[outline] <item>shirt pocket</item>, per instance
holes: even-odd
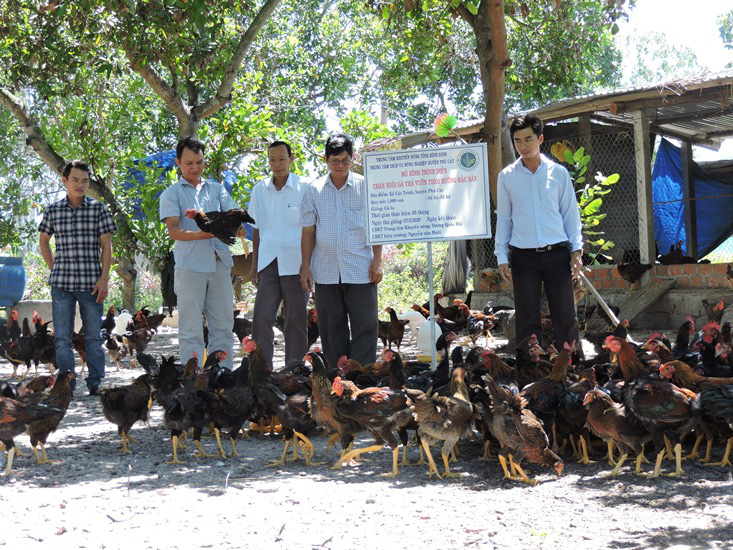
[[[286,217],[285,221],[288,227],[299,227],[300,205],[289,204],[286,209]]]
[[[350,229],[355,230],[366,230],[365,210],[362,208],[347,209],[347,225]]]

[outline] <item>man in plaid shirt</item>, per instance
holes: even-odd
[[[108,285],[112,256],[111,236],[116,227],[106,205],[86,196],[90,181],[90,170],[87,164],[77,160],[68,163],[64,169],[62,180],[67,192],[65,198],[50,205],[45,211],[39,227],[41,254],[51,271],[49,281],[51,289],[56,358],[59,373],[76,370],[72,344],[76,306],[78,302],[86,344],[86,355],[88,370],[86,382],[90,395],[97,395],[100,382],[105,374],[105,358],[100,333],[103,314],[103,303],[108,293]],[[55,256],[50,246],[51,236],[55,237]],[[76,384],[72,380],[72,392]]]
[[[301,283],[305,291],[312,291],[315,282],[315,298],[319,330],[325,356],[331,368],[335,368],[339,357],[345,355],[364,364],[374,362],[376,354],[378,331],[378,300],[377,285],[382,279],[381,257],[382,245],[368,246],[366,236],[365,199],[366,199],[364,179],[350,171],[353,158],[353,143],[348,136],[340,134],[327,139],[324,159],[329,168],[329,173],[306,189],[300,209],[300,223],[303,227],[301,241]]]

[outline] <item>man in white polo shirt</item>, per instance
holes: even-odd
[[[294,158],[290,145],[283,141],[275,141],[268,146],[268,160],[273,177],[260,180],[252,190],[248,211],[255,220],[253,235],[252,281],[258,287],[253,316],[252,337],[271,363],[273,354],[273,329],[279,305],[284,302],[285,364],[302,359],[307,351],[306,309],[309,293],[303,289],[300,283],[301,251],[301,227],[299,223],[299,213],[304,191],[309,183],[289,171]]]

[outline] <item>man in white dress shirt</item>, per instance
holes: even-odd
[[[583,241],[581,220],[573,184],[566,169],[540,153],[540,146],[544,140],[542,120],[533,115],[520,115],[511,122],[510,131],[514,145],[521,158],[500,172],[497,187],[497,221],[495,245],[499,273],[504,280],[513,282],[516,317],[516,342],[535,333],[542,344],[541,316],[541,291],[543,282],[550,309],[556,347],[561,350],[565,342],[571,344],[580,338],[574,300],[572,281],[581,271]]]
[[[268,146],[268,160],[273,177],[260,180],[252,190],[248,212],[255,220],[253,235],[252,281],[257,287],[253,317],[252,336],[271,363],[273,354],[273,328],[280,303],[284,305],[285,364],[302,359],[307,351],[306,307],[310,294],[302,289],[300,282],[301,252],[301,227],[299,223],[300,208],[304,191],[308,183],[289,171],[294,158],[290,145],[283,141],[275,141]]]

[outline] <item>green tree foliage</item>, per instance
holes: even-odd
[[[595,260],[599,254],[605,255],[611,248],[615,247],[615,243],[604,238],[601,223],[608,215],[602,211],[603,205],[603,197],[611,192],[613,187],[619,180],[619,174],[615,173],[606,177],[599,172],[594,176],[593,181],[589,180],[588,168],[591,162],[591,156],[585,153],[584,147],[580,147],[575,151],[561,143],[556,143],[552,149],[553,155],[560,161],[566,163],[576,191],[584,238],[587,245],[588,255]]]
[[[717,20],[720,36],[724,44],[724,47],[728,49],[733,49],[733,9],[718,16]]]
[[[684,46],[675,45],[665,33],[659,32],[654,32],[641,36],[634,34],[625,38],[623,45],[624,56],[627,60],[628,74],[624,74],[623,84],[632,86],[641,87],[661,82],[674,77],[683,77],[688,74],[695,74],[705,69],[691,48]]]

